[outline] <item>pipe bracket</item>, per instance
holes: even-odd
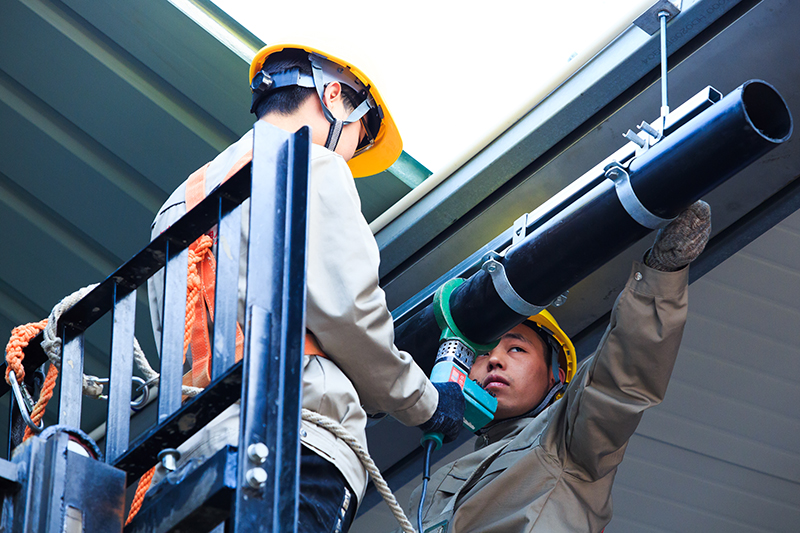
[[[605,176],[614,183],[617,196],[626,212],[638,223],[643,226],[650,229],[658,229],[663,227],[670,223],[675,218],[667,219],[659,217],[651,212],[644,206],[636,195],[632,187],[629,174],[623,166],[616,162],[612,162],[605,167]]]
[[[485,258],[481,268],[490,275],[494,287],[497,293],[505,304],[516,313],[525,316],[534,316],[547,307],[532,304],[523,299],[514,289],[511,285],[502,263],[498,261],[499,257],[496,253],[489,253]]]

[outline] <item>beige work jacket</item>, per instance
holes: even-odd
[[[337,154],[317,145],[312,145],[308,217],[307,326],[328,358],[306,355],[304,359],[302,395],[302,406],[338,421],[366,448],[366,412],[387,412],[408,426],[420,425],[431,417],[438,403],[438,393],[410,355],[395,348],[393,322],[378,282],[379,250],[360,208],[360,201],[352,175],[345,161]],[[303,421],[300,442],[338,467],[361,502],[368,475],[357,457],[347,445],[324,429]],[[194,456],[209,455],[223,446],[238,443],[238,403],[216,419],[213,426],[198,433],[182,447],[182,463]],[[212,161],[206,173],[206,194],[219,185],[228,172],[254,146],[252,129]],[[151,237],[157,236],[185,213],[185,182],[168,199],[155,219]],[[163,293],[163,275],[157,275],[148,282],[151,316],[156,339],[160,338],[161,326],[160,312]],[[240,322],[244,314],[246,278],[242,274],[239,285]],[[244,214],[241,262],[246,263],[248,216]]]
[[[644,410],[662,402],[678,351],[686,318],[688,269],[670,273],[659,272],[637,263],[612,312],[610,324],[595,354],[584,363],[568,386],[564,396],[534,418],[526,417],[493,423],[477,440],[475,451],[438,470],[430,480],[424,511],[424,532],[443,533],[601,532],[612,517],[611,490],[617,467],[622,459],[629,439],[637,427]],[[419,487],[412,496],[410,510],[415,517],[420,493]]]

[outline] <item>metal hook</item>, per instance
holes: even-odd
[[[36,425],[32,420],[27,410],[26,404],[23,398],[19,383],[13,370],[9,370],[10,383],[18,406],[20,412],[27,426],[37,435],[44,429],[44,423],[40,426]]]
[[[147,383],[144,379],[137,376],[133,376],[132,380],[140,385],[136,389],[135,388],[136,392],[142,391],[141,398],[133,401],[131,401],[131,408],[135,410],[135,409],[139,409],[144,407],[148,402],[150,394],[150,390]]]
[[[142,391],[142,395],[135,400],[131,400],[130,404],[132,409],[138,409],[146,405],[149,399],[149,388],[147,387],[147,383],[144,379],[137,376],[132,376],[132,383],[138,385],[134,390],[134,392]],[[95,381],[101,384],[108,384],[111,378],[99,378]],[[97,399],[108,400],[108,394],[100,394]]]

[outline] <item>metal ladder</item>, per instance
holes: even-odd
[[[255,126],[253,160],[90,292],[61,317],[58,327],[63,343],[58,423],[16,449],[11,460],[0,460],[1,531],[41,533],[120,532],[124,524],[125,489],[156,463],[161,450],[177,447],[233,403],[241,399],[239,447],[223,449],[177,482],[159,487],[159,497],[147,501],[125,532],[209,531],[244,532],[295,532],[297,521],[302,358],[305,329],[306,220],[311,130],[304,128],[292,135],[259,120]],[[217,257],[217,291],[211,384],[196,397],[182,403],[183,350],[188,254],[188,246],[216,224],[232,251]],[[165,268],[163,325],[157,423],[129,446],[136,290],[161,268]],[[109,399],[103,461],[68,451],[70,439],[79,439],[85,330],[110,311],[112,320]],[[250,211],[244,360],[234,363],[242,202],[250,197]],[[32,372],[47,360],[39,345],[41,334],[26,348],[25,367]],[[4,380],[0,385],[0,397],[10,391]],[[247,452],[256,444],[261,454]]]

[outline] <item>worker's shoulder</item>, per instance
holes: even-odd
[[[312,144],[311,146],[310,159],[313,164],[328,164],[341,170],[349,169],[343,157],[333,151],[320,145]]]
[[[173,192],[167,199],[158,211],[151,226],[152,238],[159,234],[183,215],[186,211],[185,190],[186,183],[184,180]]]
[[[355,193],[355,181],[349,168],[345,160],[338,154],[322,146],[312,144],[310,156],[310,170],[311,174],[312,188],[322,187],[327,188],[334,187]]]

